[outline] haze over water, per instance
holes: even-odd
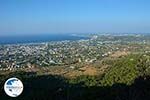
[[[79,36],[81,37],[77,36],[74,36],[70,34],[45,34],[43,35],[33,35],[19,36],[6,36],[0,37],[0,44],[10,44],[25,43],[33,43],[46,42],[57,41],[72,40],[89,39],[87,37]]]

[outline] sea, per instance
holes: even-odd
[[[81,35],[83,36],[71,34],[45,34],[43,35],[28,35],[22,36],[24,35],[8,36],[0,36],[0,44],[16,44],[31,43],[36,43],[47,42],[56,41],[60,41],[71,40],[71,41],[84,39],[88,39],[88,37]]]

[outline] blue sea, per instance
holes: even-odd
[[[23,43],[35,43],[46,42],[57,41],[72,40],[89,39],[86,37],[82,36],[80,37],[79,35],[77,36],[70,34],[47,34],[49,35],[45,34],[47,35],[43,34],[45,35],[33,35],[19,36],[1,36],[0,39],[0,44],[16,44],[20,43],[18,44]]]

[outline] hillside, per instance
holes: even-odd
[[[73,100],[125,100],[149,100],[150,98],[150,87],[149,89],[150,83],[150,54],[130,54],[126,56],[124,56],[116,60],[111,60],[114,62],[110,65],[112,66],[107,67],[107,70],[100,74],[92,74],[92,71],[98,71],[93,67],[85,68],[79,69],[83,71],[82,75],[79,75],[75,77],[67,77],[64,75],[53,75],[48,73],[46,74],[42,74],[41,70],[31,71],[21,71],[6,73],[1,73],[0,78],[0,86],[3,87],[5,80],[9,77],[17,76],[19,78],[23,81],[25,88],[23,94],[16,99],[21,100]],[[2,93],[0,97],[0,99],[12,100],[12,98],[10,98],[3,92],[3,88],[2,87],[0,91]],[[69,74],[74,73],[76,72],[70,71]],[[105,65],[107,61],[105,61],[104,63]]]

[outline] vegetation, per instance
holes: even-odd
[[[108,71],[103,74],[99,76],[79,76],[75,78],[69,79],[62,76],[54,75],[39,75],[35,72],[29,72],[19,71],[11,73],[8,75],[1,74],[0,77],[0,87],[3,87],[4,82],[5,82],[8,77],[12,77],[14,76],[19,78],[23,81],[24,85],[24,90],[23,94],[16,98],[15,99],[22,100],[150,100],[150,54],[131,54],[129,55],[121,58],[117,60],[113,60],[113,64],[109,67]],[[1,88],[0,93],[0,100],[10,100],[14,99],[7,96],[6,95],[3,91],[3,88]]]
[[[101,82],[102,85],[106,86],[108,85],[112,85],[118,83],[123,83],[128,85],[132,84],[135,79],[136,78],[137,78],[139,73],[137,72],[139,72],[136,65],[138,63],[138,59],[140,59],[140,55],[135,55],[131,54],[130,56],[127,56],[115,62],[113,66],[112,64],[112,67],[105,75]]]

